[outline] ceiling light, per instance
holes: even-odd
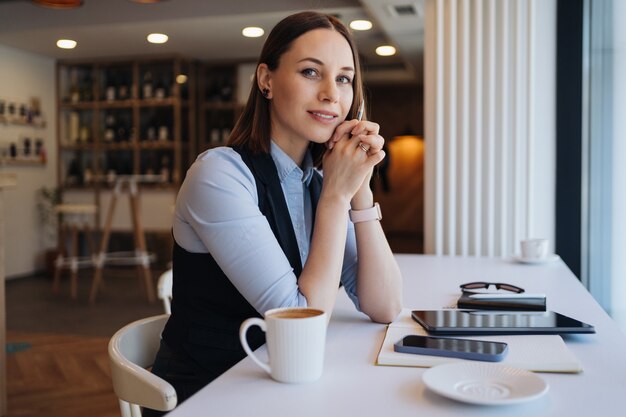
[[[184,84],[186,83],[188,78],[187,75],[183,74],[178,74],[176,77],[176,82],[179,84]]]
[[[162,44],[167,42],[169,37],[165,34],[157,33],[152,33],[147,36],[147,38],[148,42],[158,44]]]
[[[67,39],[58,39],[56,43],[57,47],[63,49],[73,49],[77,46],[77,42],[73,40]]]
[[[392,46],[388,45],[383,45],[385,46],[380,46],[376,48],[376,54],[380,56],[390,56],[395,55],[396,51],[396,48]]]
[[[70,9],[77,8],[83,5],[83,0],[32,0],[33,3],[40,6],[49,8],[60,9]]]
[[[257,27],[245,27],[242,31],[243,36],[251,38],[254,38],[263,36],[264,32],[263,28]]]
[[[361,31],[370,30],[372,27],[372,22],[367,20],[353,20],[350,24],[349,26],[354,30]]]

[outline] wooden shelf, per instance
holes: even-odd
[[[63,190],[78,190],[94,193],[94,201],[99,204],[101,192],[109,190],[111,186],[107,181],[109,171],[119,175],[143,175],[151,173],[169,172],[168,181],[162,184],[142,184],[142,188],[158,190],[176,190],[195,155],[197,140],[196,113],[196,63],[176,55],[133,59],[117,58],[73,61],[68,59],[57,63],[57,90],[62,100],[58,100],[58,182]],[[70,138],[90,138],[88,143],[70,143],[64,140]],[[186,73],[187,77],[185,84],[176,84],[176,74]],[[161,93],[161,87],[164,91],[165,98],[157,98]],[[88,184],[78,184],[86,178],[90,180]],[[145,87],[149,81],[153,85],[151,89]],[[157,139],[166,136],[168,141]],[[93,180],[102,176],[102,180]]]
[[[46,162],[39,159],[31,158],[6,158],[4,159],[0,159],[0,165],[13,166],[42,166],[46,164]]]
[[[44,121],[37,123],[20,120],[11,120],[6,117],[2,116],[0,116],[0,123],[6,125],[13,125],[18,126],[29,127],[38,129],[42,129],[46,127],[46,122]]]

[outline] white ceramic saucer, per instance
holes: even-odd
[[[516,262],[527,264],[541,264],[550,263],[560,259],[559,255],[555,254],[550,254],[543,258],[525,258],[519,255],[512,255],[512,259]]]
[[[455,362],[432,367],[423,373],[423,381],[429,389],[443,396],[462,402],[485,405],[503,405],[521,403],[536,399],[544,395],[549,389],[547,382],[537,375],[529,371],[504,365],[480,362]]]

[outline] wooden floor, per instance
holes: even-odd
[[[106,283],[95,305],[88,302],[89,285],[93,274],[90,270],[81,270],[78,299],[73,301],[69,295],[69,280],[66,276],[57,295],[51,291],[51,279],[44,276],[29,277],[8,281],[6,285],[7,341],[10,349],[7,355],[7,377],[8,417],[45,416],[50,417],[119,417],[120,413],[117,398],[113,391],[110,375],[107,348],[110,337],[122,326],[137,319],[163,313],[163,307],[160,302],[148,303],[142,290],[138,284],[136,271],[123,269],[107,271]],[[156,279],[161,271],[154,270],[153,275],[156,289]]]
[[[117,399],[112,389],[107,351],[108,338],[9,331],[6,336],[9,343],[30,344],[29,348],[7,354],[8,417],[46,416],[51,417],[120,417]]]

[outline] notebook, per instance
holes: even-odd
[[[463,291],[457,302],[457,307],[464,309],[494,310],[519,311],[546,311],[546,296],[538,294],[534,297],[523,294],[491,294],[494,298],[487,298],[491,295],[487,293],[478,293]]]
[[[499,336],[473,336],[465,338],[471,339],[504,342],[509,345],[509,352],[506,358],[500,363],[519,368],[539,372],[580,373],[583,369],[581,363],[567,347],[560,335],[515,335]],[[411,309],[404,309],[399,317],[392,323],[388,325],[387,331],[377,359],[377,365],[425,367],[430,367],[445,363],[464,361],[464,359],[402,353],[394,351],[393,345],[407,335],[428,335],[426,331],[411,318]]]

